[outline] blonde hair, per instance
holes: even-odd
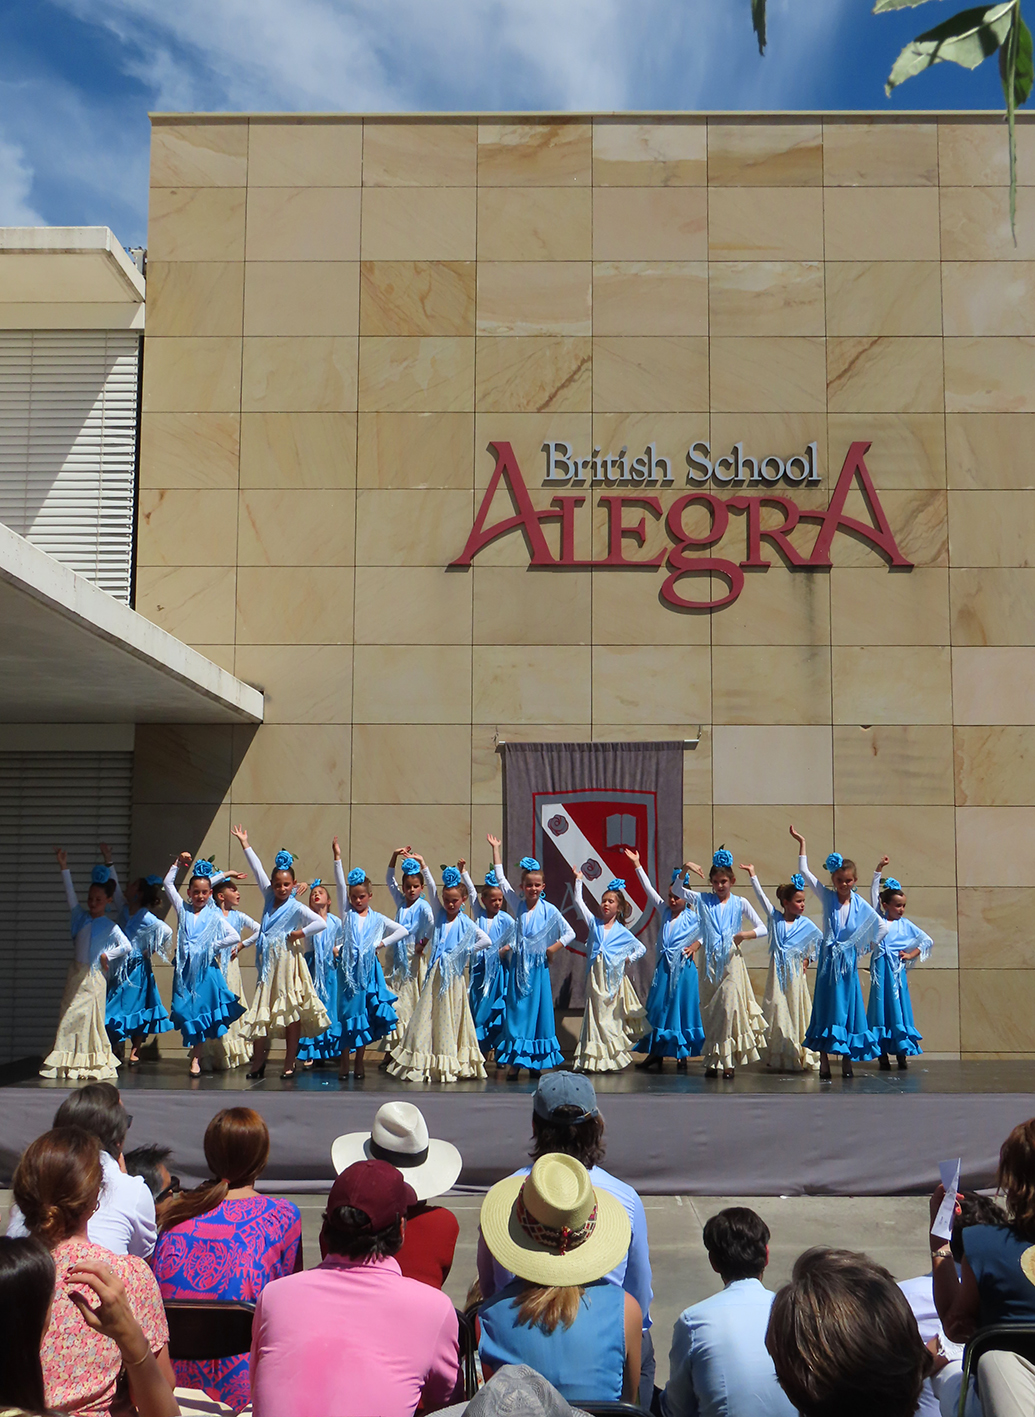
[[[541,1286],[530,1284],[523,1289],[518,1297],[520,1305],[517,1320],[519,1325],[537,1326],[547,1335],[553,1334],[559,1325],[568,1330],[575,1324],[585,1286]]]

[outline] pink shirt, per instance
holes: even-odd
[[[254,1417],[411,1417],[420,1403],[430,1410],[447,1404],[458,1378],[458,1324],[453,1304],[443,1293],[427,1285],[404,1277],[394,1257],[372,1262],[355,1262],[330,1254],[318,1267],[271,1282],[260,1294],[255,1314],[251,1355],[251,1383]]]

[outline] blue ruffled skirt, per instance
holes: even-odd
[[[839,1054],[857,1061],[874,1060],[879,1053],[876,1037],[868,1025],[858,973],[854,965],[845,978],[837,971],[831,950],[825,943],[821,948],[814,989],[811,1020],[802,1046],[813,1051]]]
[[[380,962],[374,957],[369,989],[350,990],[343,975],[338,974],[337,1020],[324,1036],[333,1035],[333,1051],[321,1056],[342,1056],[384,1038],[396,1029],[398,1020],[394,1006],[397,996],[388,989]]]
[[[159,995],[150,958],[145,955],[136,954],[129,960],[125,977],[116,983],[109,982],[106,1004],[105,1019],[106,1030],[113,1042],[121,1042],[128,1038],[143,1037],[173,1030],[173,1025]]]
[[[703,1051],[705,1036],[700,1007],[698,971],[693,959],[685,959],[679,973],[675,989],[670,992],[671,971],[665,955],[659,955],[645,1007],[652,1031],[636,1044],[634,1051],[682,1059],[699,1056]]]
[[[232,1023],[244,1015],[246,1011],[240,1000],[231,992],[217,963],[212,962],[202,976],[195,991],[185,990],[178,970],[175,976],[170,1016],[174,1025],[180,1030],[185,1048],[194,1047],[210,1039],[221,1037]]]
[[[326,971],[327,981],[323,989],[317,989],[318,995],[332,1021],[330,1027],[316,1037],[302,1037],[299,1042],[298,1057],[300,1061],[313,1061],[339,1058],[341,1051],[341,1028],[338,1020],[340,992],[340,972],[335,968]],[[316,976],[312,957],[307,957],[307,962],[316,985]]]
[[[876,1036],[879,1049],[884,1052],[914,1056],[921,1054],[921,1036],[915,1027],[906,969],[902,969],[897,974],[886,954],[880,953],[871,962],[871,984],[867,1008],[867,1023]]]
[[[470,973],[469,1001],[478,1039],[484,1052],[499,1047],[507,1008],[507,988],[508,966],[506,958],[502,958],[491,988],[486,993],[485,986],[486,962],[480,955],[476,955]]]
[[[507,977],[506,1010],[500,1040],[496,1049],[496,1062],[507,1067],[522,1067],[537,1071],[558,1067],[564,1062],[556,1032],[549,966],[544,959],[531,967],[528,993],[523,997],[519,996],[516,987],[517,968],[512,965]]]

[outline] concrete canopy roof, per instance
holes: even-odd
[[[263,716],[263,695],[0,524],[0,723],[261,723]]]
[[[144,328],[145,280],[108,227],[0,227],[0,328]]]

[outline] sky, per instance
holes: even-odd
[[[994,59],[972,73],[944,62],[885,97],[883,83],[902,45],[964,6],[967,0],[928,0],[915,8],[874,16],[871,0],[769,0],[767,54],[759,56],[746,0],[0,0],[0,224],[110,225],[124,246],[146,245],[149,111],[726,111],[1002,109],[1002,94]]]

